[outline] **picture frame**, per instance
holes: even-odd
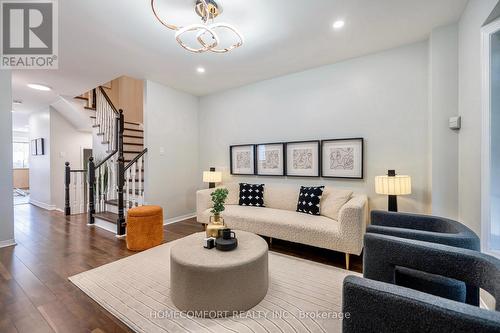
[[[255,144],[245,144],[243,145],[234,145],[230,146],[230,175],[255,175]]]
[[[285,145],[286,167],[285,165],[286,176],[293,177],[319,177],[320,175],[321,160],[320,149],[320,140],[311,140],[309,141],[303,141],[287,142]]]
[[[321,152],[322,156],[321,171],[322,177],[329,178],[360,179],[364,178],[364,138],[346,138],[344,139],[337,139],[321,140]]]
[[[39,138],[37,139],[36,140],[36,149],[37,155],[44,155],[44,140],[43,138]]]
[[[260,176],[285,176],[285,143],[265,143],[263,144],[256,144],[256,174]]]
[[[30,145],[31,155],[33,156],[37,155],[37,144],[35,139],[33,139],[30,141]]]

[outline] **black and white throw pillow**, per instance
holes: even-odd
[[[308,214],[313,215],[320,215],[320,203],[324,188],[324,186],[314,187],[307,187],[301,186],[296,211],[299,212]]]
[[[249,206],[264,207],[264,184],[254,184],[240,183],[239,200],[239,205],[244,206]]]

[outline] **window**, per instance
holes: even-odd
[[[13,142],[13,168],[28,168],[29,166],[29,143],[25,142]]]

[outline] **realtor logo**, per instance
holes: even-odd
[[[58,69],[58,47],[57,2],[54,0],[40,0],[14,1],[0,0],[1,34],[1,59],[0,68],[5,69]]]

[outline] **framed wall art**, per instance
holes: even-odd
[[[305,177],[320,177],[320,140],[315,140],[313,141],[308,141],[292,142],[286,143],[286,148],[285,152],[286,160],[286,176]]]
[[[269,143],[267,144],[260,144],[256,145],[256,174],[264,176],[285,176],[285,152],[284,143]]]
[[[363,179],[363,163],[364,143],[363,138],[350,138],[348,139],[338,139],[324,140],[321,142],[322,152],[322,177],[333,178]]]
[[[37,155],[37,141],[34,139],[30,141],[30,150],[32,156]]]
[[[44,155],[44,140],[43,138],[39,138],[37,139],[36,140],[36,149],[37,155]]]
[[[246,145],[236,145],[230,146],[230,173],[233,175],[255,175],[255,145],[251,144]]]

